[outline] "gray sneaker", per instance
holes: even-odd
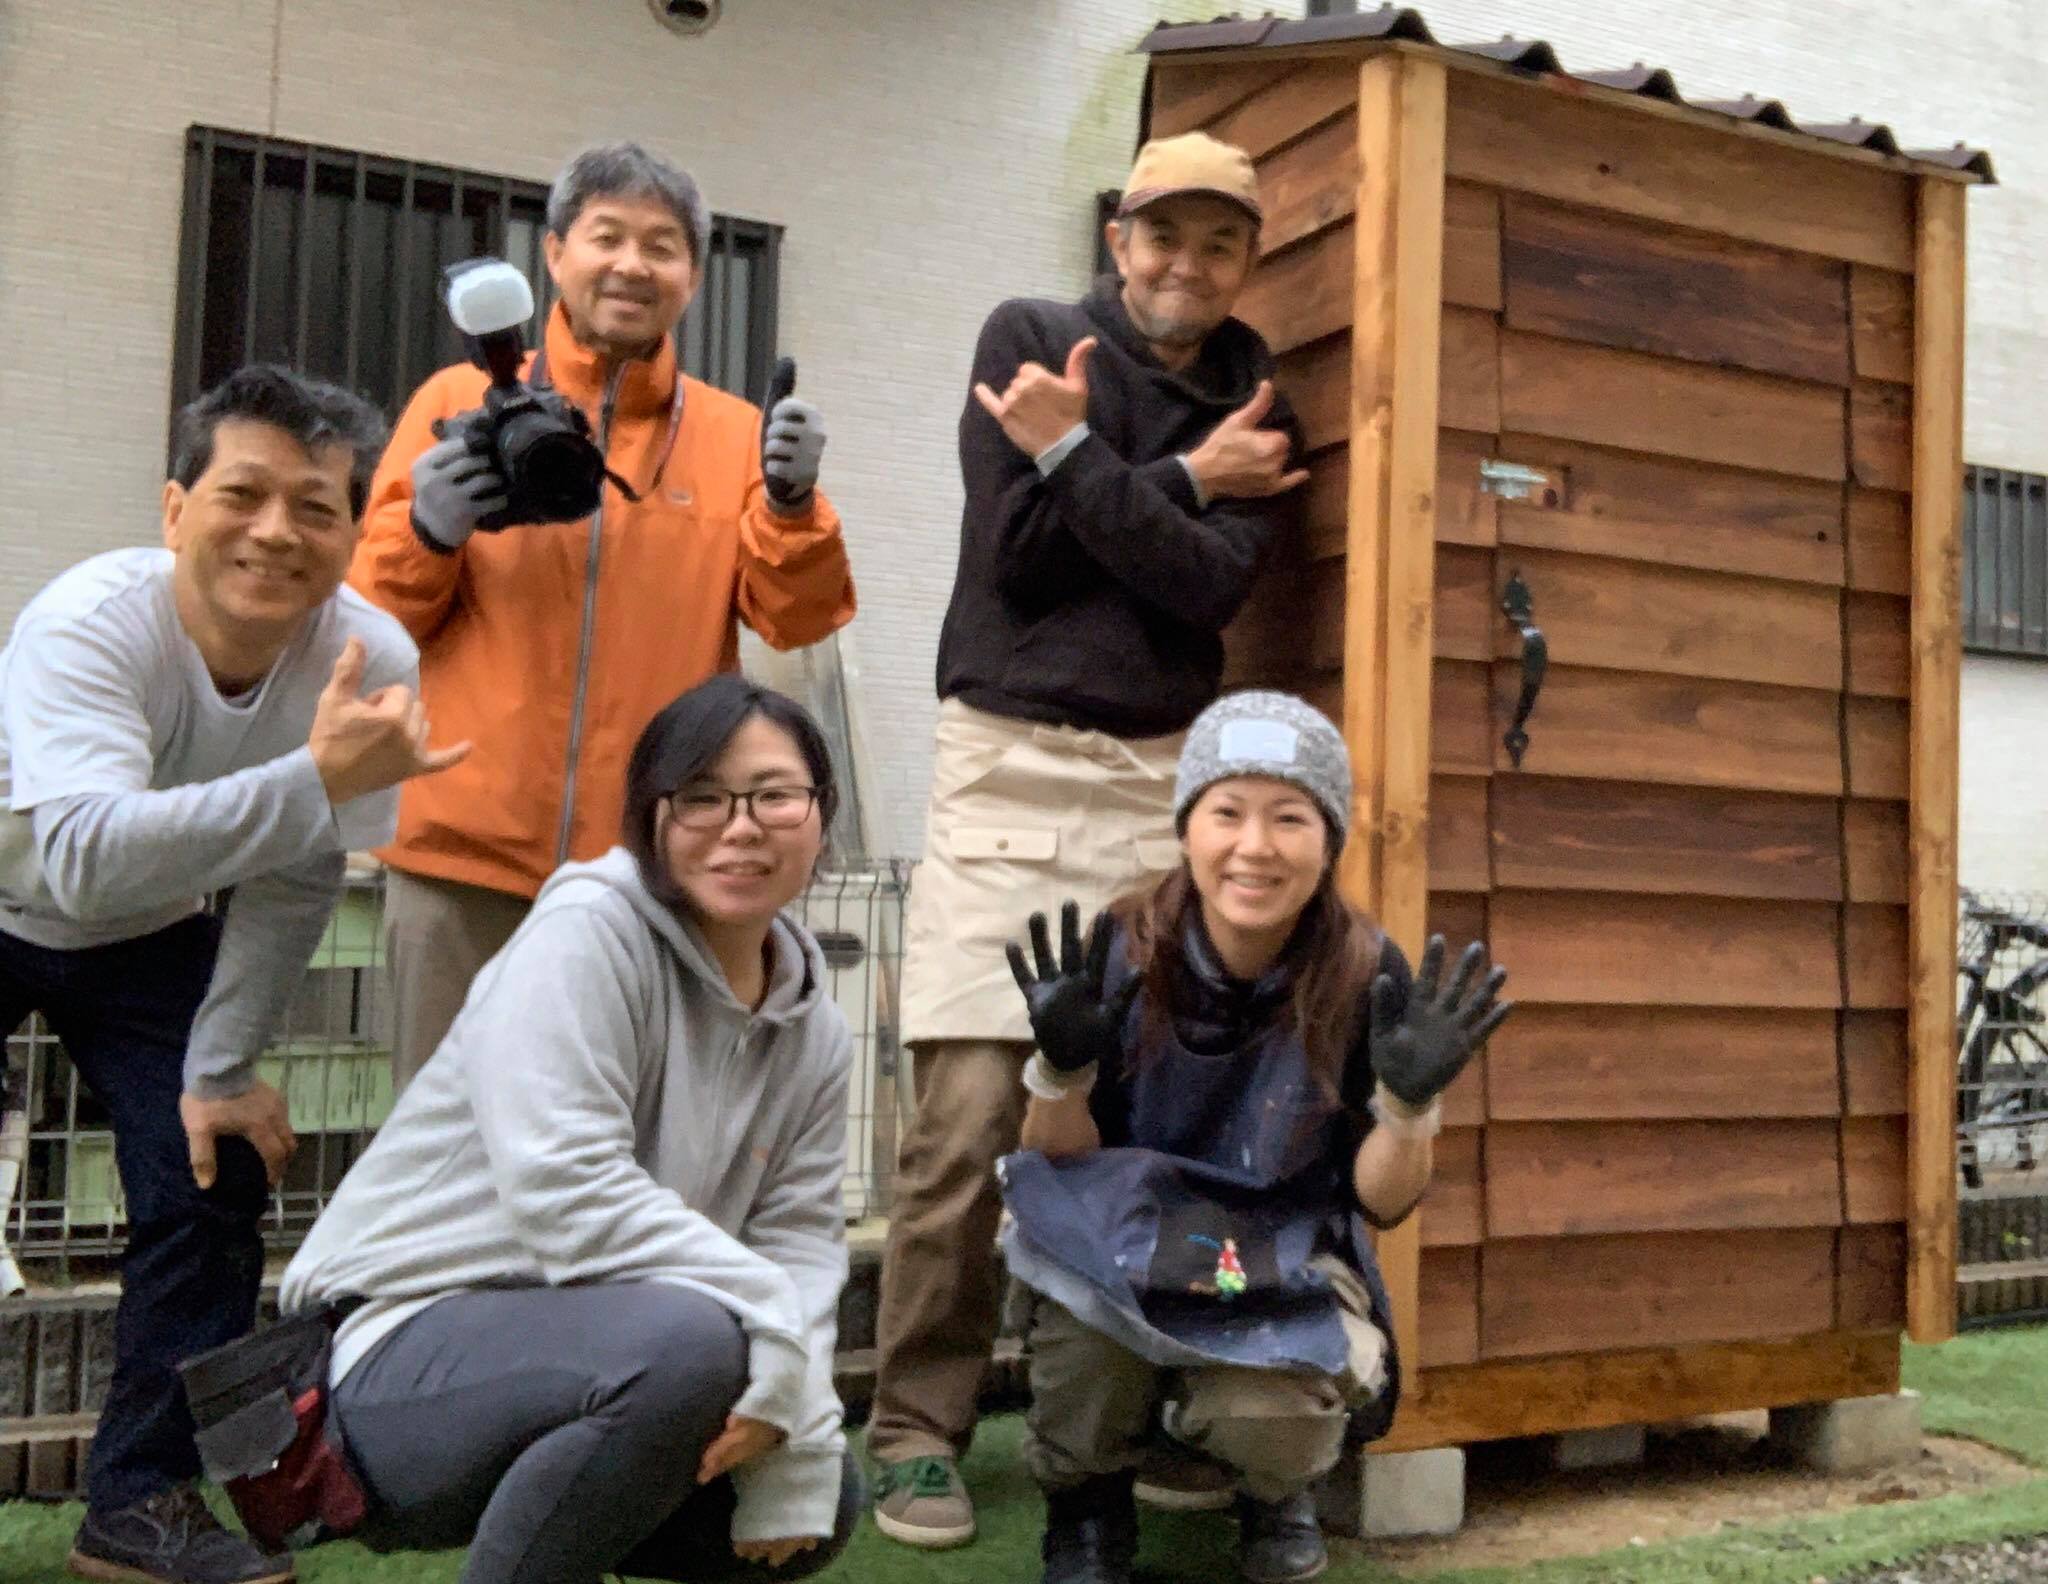
[[[880,1465],[875,1483],[875,1522],[881,1533],[901,1543],[925,1549],[944,1549],[963,1545],[974,1539],[976,1528],[973,1506],[952,1458],[924,1455]]]

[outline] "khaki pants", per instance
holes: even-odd
[[[925,860],[916,871],[908,906],[903,996],[905,1037],[912,1054],[917,1112],[903,1142],[881,1282],[876,1393],[868,1445],[880,1461],[963,1453],[971,1440],[980,1388],[1001,1316],[994,1239],[1001,1208],[993,1165],[1017,1144],[1026,1099],[1020,1071],[1032,1048],[1022,1001],[1003,954],[1006,941],[1025,938],[1029,913],[1045,910],[1055,923],[1063,900],[1077,900],[1085,918],[1179,862],[1170,809],[1180,737],[1127,742],[1105,734],[996,717],[948,699],[940,708]]]
[[[878,1323],[878,1374],[868,1442],[874,1457],[885,1463],[916,1456],[964,1454],[972,1438],[979,1394],[999,1325],[1002,1296],[993,1244],[1002,1207],[993,1169],[998,1158],[1016,1147],[1027,1097],[1020,1079],[1030,1044],[995,1041],[945,1041],[913,1047],[916,1114],[903,1143],[882,1271]]]
[[[1282,1372],[1219,1365],[1187,1370],[1164,1370],[1080,1321],[1057,1302],[1038,1294],[1029,1338],[1031,1401],[1026,1461],[1034,1478],[1048,1491],[1072,1487],[1089,1477],[1134,1469],[1162,1424],[1179,1441],[1236,1471],[1242,1491],[1260,1501],[1279,1501],[1306,1489],[1336,1464],[1342,1449],[1348,1405],[1339,1379],[1310,1371]]]
[[[459,1012],[477,973],[508,941],[532,907],[528,899],[512,894],[390,869],[385,873],[384,942],[392,989],[394,1032],[392,1053],[394,1092],[401,1092],[439,1046]]]

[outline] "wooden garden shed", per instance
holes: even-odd
[[[1895,1392],[1901,1333],[1944,1339],[1954,1322],[1953,1050],[1964,196],[1991,168],[1970,150],[1903,155],[1882,126],[1798,127],[1778,104],[1689,105],[1663,70],[1568,74],[1546,44],[1438,45],[1414,11],[1369,15],[1161,26],[1148,40],[1147,136],[1204,128],[1249,150],[1262,174],[1265,254],[1239,311],[1268,336],[1312,447],[1309,525],[1231,632],[1231,679],[1304,691],[1344,724],[1358,768],[1360,808],[1346,881],[1413,955],[1427,929],[1490,942],[1521,1008],[1449,1096],[1435,1183],[1417,1218],[1381,1246],[1408,1359],[1422,1366],[1386,1451]]]

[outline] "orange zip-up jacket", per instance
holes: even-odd
[[[398,869],[531,897],[559,862],[594,859],[618,841],[628,755],[646,722],[679,693],[738,663],[738,620],[779,650],[818,642],[853,618],[855,595],[838,515],[818,491],[800,516],[770,511],[759,465],[761,414],[754,405],[680,373],[668,344],[613,374],[607,464],[643,495],[637,505],[607,484],[599,513],[577,524],[525,525],[475,534],[453,555],[427,549],[410,525],[413,462],[436,442],[431,423],[479,407],[489,378],[470,364],[443,369],[424,382],[400,418],[375,476],[349,583],[400,620],[420,646],[421,688],[437,746],[472,740],[470,757],[449,770],[403,783],[397,839],[378,855]],[[547,381],[599,425],[607,394],[602,360],[575,340],[559,303],[546,325]],[[684,381],[683,420],[658,484],[652,484],[669,430],[675,380]]]

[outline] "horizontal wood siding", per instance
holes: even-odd
[[[1837,1063],[1837,1016],[1830,1010],[1625,1005],[1523,1004],[1489,1042],[1487,1076],[1488,1121],[1631,1121],[1737,1119],[1757,1116],[1834,1117],[1842,1105]],[[1883,1051],[1872,1046],[1870,1084],[1879,1086],[1890,1076]],[[1903,1045],[1897,1051],[1903,1080]]]
[[[1695,124],[1649,118],[1637,111],[1491,75],[1455,74],[1447,122],[1447,174],[1453,178],[1781,248],[1910,273],[1914,268],[1914,195],[1910,176],[1873,166],[1853,165],[1800,149],[1725,134]]]
[[[1481,1355],[1496,1358],[1627,1348],[1652,1337],[1669,1344],[1785,1339],[1827,1331],[1835,1325],[1835,1232],[1820,1227],[1785,1230],[1642,1234],[1532,1239],[1491,1244],[1482,1251]]]
[[[1849,381],[1847,264],[1750,244],[1707,232],[1646,224],[1638,220],[1511,195],[1505,203],[1502,230],[1506,284],[1504,317],[1507,327],[1611,347],[1837,385]]]
[[[1434,510],[1427,929],[1495,952],[1520,1008],[1447,1095],[1435,1175],[1420,1210],[1420,1380],[1390,1446],[1640,1419],[1653,1412],[1800,1400],[1896,1376],[1881,1336],[1904,1312],[1907,827],[1914,193],[1901,176],[1477,74],[1452,73],[1443,215]],[[1359,299],[1357,61],[1163,63],[1154,91],[1154,132],[1204,125],[1254,154],[1266,203],[1265,254],[1239,309],[1269,340],[1312,451],[1304,523],[1227,636],[1230,681],[1291,687],[1343,720],[1354,427],[1350,317]],[[1501,742],[1521,686],[1520,640],[1499,609],[1511,573],[1528,585],[1550,660],[1519,768]],[[1490,462],[1532,469],[1537,485],[1517,500],[1481,483]]]
[[[1751,1118],[1738,1121],[1599,1123],[1492,1123],[1486,1131],[1485,1224],[1491,1238],[1557,1237],[1622,1232],[1831,1227],[1843,1221],[1837,1123],[1825,1120]]]

